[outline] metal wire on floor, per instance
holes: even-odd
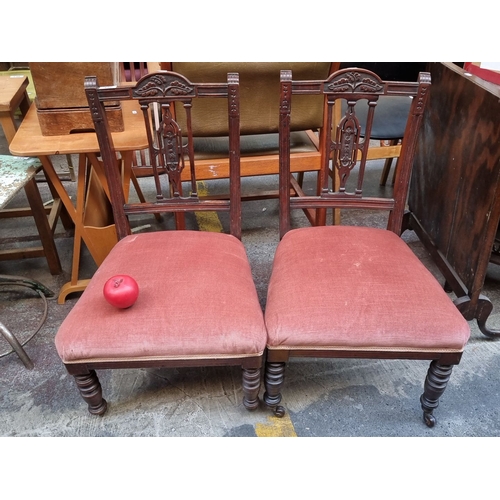
[[[34,364],[25,351],[24,347],[40,330],[47,318],[48,310],[48,306],[47,297],[52,297],[56,294],[39,282],[19,276],[0,275],[0,286],[20,286],[29,288],[37,292],[44,302],[44,309],[42,317],[33,333],[22,343],[16,338],[2,322],[0,322],[0,332],[12,348],[11,350],[0,354],[0,358],[5,357],[15,351],[27,369],[34,369]]]

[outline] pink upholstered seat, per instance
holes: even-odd
[[[173,360],[177,359],[226,358],[261,356],[265,348],[266,332],[262,313],[245,250],[241,241],[231,235],[193,231],[164,231],[126,236],[116,245],[97,271],[83,294],[62,324],[55,338],[58,353],[65,364],[106,361]],[[103,298],[103,287],[108,278],[117,274],[128,274],[135,278],[141,290],[137,302],[129,309],[116,309]]]
[[[265,319],[268,332],[264,400],[279,416],[285,412],[280,403],[286,363],[290,357],[311,357],[431,360],[420,401],[425,423],[430,427],[435,425],[434,411],[450,377],[453,366],[459,363],[470,334],[469,325],[440,284],[400,237],[404,229],[404,215],[417,139],[430,88],[430,74],[420,73],[418,82],[389,82],[381,80],[375,73],[358,68],[349,68],[334,73],[325,81],[292,80],[291,71],[281,71],[280,128],[280,241],[275,255],[266,304]],[[291,196],[293,180],[290,169],[290,124],[294,106],[294,95],[320,95],[324,98],[323,126],[329,139],[323,141],[324,154],[319,195]],[[364,191],[370,136],[380,99],[410,98],[411,105],[398,162],[399,166],[392,196],[367,196]],[[359,226],[333,226],[293,228],[292,210],[385,210],[388,215],[387,229]],[[336,115],[339,109],[346,111],[340,118]],[[363,112],[363,120],[358,117],[359,106]]]
[[[339,226],[297,228],[287,233],[280,243],[274,259],[272,277],[269,285],[265,316],[268,333],[268,344],[271,348],[334,350],[348,349],[401,351],[442,350],[461,352],[470,336],[469,326],[433,275],[429,272],[403,240],[392,232],[378,228]]]

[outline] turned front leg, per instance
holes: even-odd
[[[247,369],[243,368],[243,403],[245,407],[249,410],[254,410],[258,408],[259,404],[259,400],[258,396],[260,391],[261,381],[261,372],[260,368],[254,369]]]
[[[433,412],[439,405],[439,400],[445,389],[450,378],[453,366],[449,365],[440,365],[438,361],[436,360],[431,362],[424,384],[424,392],[420,399],[422,409],[424,413],[423,417],[425,422],[428,427],[433,427],[436,422]]]
[[[75,380],[81,396],[87,402],[89,412],[94,415],[103,415],[107,409],[107,402],[102,396],[102,389],[98,378],[96,374],[95,370],[90,370],[89,373],[82,375],[74,375]]]
[[[281,417],[284,415],[285,411],[283,407],[278,405],[282,399],[281,390],[284,382],[285,362],[267,362],[265,370],[265,386],[264,401],[268,406],[272,408],[275,415]]]

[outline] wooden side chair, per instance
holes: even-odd
[[[384,81],[369,70],[345,69],[334,73],[324,81],[293,81],[291,72],[281,72],[280,139],[280,241],[276,251],[268,292],[265,317],[268,334],[264,401],[280,416],[284,411],[280,404],[286,364],[291,357],[365,358],[431,360],[420,401],[425,422],[431,428],[435,423],[434,411],[450,377],[453,366],[459,363],[470,334],[469,326],[441,285],[400,237],[410,175],[417,137],[430,88],[430,74],[421,72],[418,82],[395,83]],[[347,100],[346,113],[324,146],[331,154],[331,161],[340,181],[338,189],[331,189],[328,159],[323,165],[322,188],[319,196],[290,197],[290,120],[297,94],[325,97],[324,127],[329,130],[333,121],[332,108],[341,99]],[[379,100],[383,96],[413,96],[412,103],[404,137],[393,198],[374,198],[363,196],[363,184],[370,133]],[[305,207],[326,208],[388,210],[388,228],[338,225],[292,229],[291,210]],[[367,100],[369,109],[363,140],[356,112],[358,102]]]
[[[242,367],[243,405],[251,411],[259,405],[260,373],[266,338],[265,324],[244,246],[241,241],[241,212],[239,162],[239,85],[237,74],[228,74],[226,83],[196,84],[176,73],[164,71],[151,73],[141,78],[136,85],[123,87],[100,87],[94,76],[86,78],[85,87],[96,130],[111,197],[118,242],[93,276],[88,286],[62,324],[55,337],[56,348],[68,372],[73,375],[91,414],[103,414],[108,408],[95,370],[101,369],[234,365]],[[154,200],[125,204],[117,160],[103,105],[105,101],[120,101],[137,99],[143,111],[154,180]],[[216,99],[225,102],[230,142],[230,200],[203,200],[198,197],[194,162],[191,112],[201,100]],[[191,230],[165,230],[131,234],[129,219],[139,213],[220,211],[227,215],[230,234]],[[130,275],[139,285],[139,295],[135,304],[126,309],[116,309],[103,299],[103,286],[110,277],[120,274]],[[178,192],[183,168],[191,169],[191,193],[184,197]],[[175,111],[185,113],[187,128],[181,130],[171,111],[176,102],[183,105]]]

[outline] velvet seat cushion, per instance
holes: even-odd
[[[62,324],[55,337],[56,348],[64,364],[104,360],[139,360],[189,358],[242,357],[260,355],[265,348],[266,332],[263,316],[244,247],[241,241],[231,235],[198,231],[160,231],[129,236],[118,242],[91,279],[89,284]],[[106,280],[117,274],[128,274],[136,280],[140,290],[138,300],[129,309],[117,309],[106,302],[103,296],[103,287]]]
[[[289,231],[278,245],[269,286],[265,315],[269,349],[336,349],[462,351],[470,335],[469,325],[438,282],[401,238],[389,231],[375,228],[340,226],[302,228]]]

